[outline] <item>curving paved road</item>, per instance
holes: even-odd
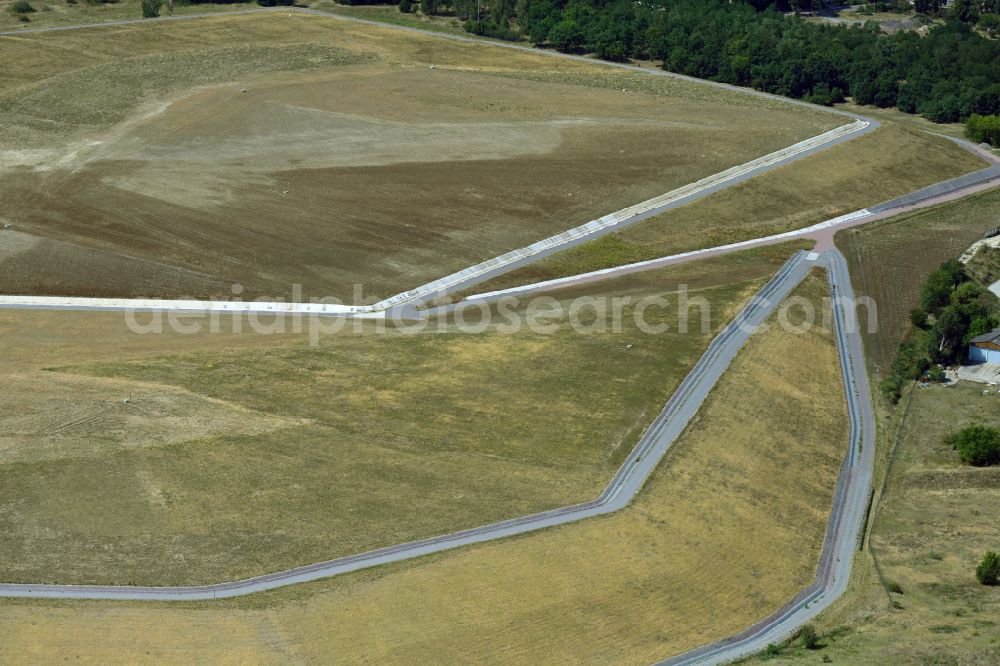
[[[852,432],[837,486],[816,581],[783,608],[737,635],[662,661],[665,665],[722,663],[757,653],[769,643],[782,641],[832,603],[846,589],[871,486],[875,425],[860,335],[851,303],[853,292],[844,255],[832,247],[820,253],[798,253],[762,288],[741,313],[715,338],[601,495],[592,501],[438,537],[398,545],[361,554],[240,581],[193,587],[138,587],[0,584],[0,597],[183,600],[239,596],[542,529],[620,510],[629,504],[751,334],[815,265],[826,266],[834,299],[835,329]],[[922,206],[963,192],[997,184],[997,173],[981,173],[965,182],[949,182],[887,204],[822,227],[824,233],[841,225],[862,223],[915,206]],[[452,35],[437,36],[465,41],[482,41],[478,39]],[[740,247],[712,248],[713,253],[729,252]],[[506,48],[536,50],[518,45],[498,44]],[[119,25],[144,21],[122,21],[104,25]],[[626,69],[642,69],[607,62]],[[161,19],[176,21],[194,16]],[[42,30],[67,30],[74,26]]]
[[[820,253],[799,252],[790,259],[713,341],[646,432],[601,495],[596,500],[441,536],[412,542],[244,580],[203,586],[155,587],[1,584],[0,596],[57,599],[194,600],[240,596],[525,533],[614,512],[627,506],[699,409],[705,399],[749,337],[815,266],[827,268],[834,305],[834,323],[851,427],[845,459],[837,485],[816,581],[786,606],[740,634],[663,661],[664,666],[723,663],[758,652],[769,643],[782,641],[827,607],[846,590],[871,487],[875,425],[861,340],[852,303],[853,293],[845,259],[836,249]]]
[[[844,462],[837,484],[816,580],[784,607],[739,634],[662,661],[659,666],[681,666],[724,663],[759,653],[770,643],[779,643],[793,635],[801,626],[821,613],[846,591],[858,542],[865,518],[872,480],[876,425],[865,364],[861,336],[853,304],[854,295],[845,258],[837,249],[821,253],[820,261],[827,269],[834,306],[835,331],[850,419],[850,435]]]
[[[627,506],[642,487],[662,457],[691,420],[710,391],[751,334],[816,264],[819,255],[799,252],[784,265],[735,318],[712,342],[645,433],[602,493],[592,501],[427,539],[405,543],[360,554],[243,580],[203,586],[154,587],[0,584],[0,597],[154,600],[197,600],[239,596],[318,579],[460,547],[521,534],[617,511]]]

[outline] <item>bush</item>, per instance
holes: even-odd
[[[917,307],[910,311],[909,317],[912,324],[917,328],[924,328],[927,323],[927,313],[923,308]]]
[[[994,115],[986,115],[972,114],[968,119],[966,123],[965,130],[966,136],[971,140],[977,143],[988,143],[994,146],[1000,146],[1000,116]]]
[[[32,13],[36,11],[32,5],[26,0],[15,0],[10,6],[10,11],[17,14],[25,14]]]
[[[804,647],[810,650],[817,650],[820,646],[819,639],[820,639],[819,635],[815,628],[810,624],[803,626],[800,632],[800,636]]]
[[[945,372],[941,366],[935,365],[927,371],[926,377],[928,381],[932,382],[941,383],[945,382],[947,378]]]
[[[413,10],[413,0],[400,0],[398,7],[400,12],[405,13],[411,13]]]
[[[1000,31],[1000,14],[988,13],[981,15],[978,25],[981,29],[985,29],[992,35],[997,35]]]
[[[141,0],[142,14],[144,18],[153,18],[157,17],[163,4],[163,0]]]
[[[258,4],[261,6],[269,7],[278,6],[291,6],[294,4],[294,0],[257,0]]]
[[[976,573],[977,578],[981,584],[992,586],[1000,584],[1000,553],[988,551],[985,555],[981,563],[977,566]]]
[[[1000,464],[1000,429],[981,425],[971,425],[949,436],[945,441],[958,451],[959,456],[962,461],[977,467]]]
[[[499,25],[491,21],[470,21],[464,24],[465,30],[474,34],[511,41],[519,41],[519,35],[514,31],[508,27]]]

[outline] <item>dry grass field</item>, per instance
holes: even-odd
[[[308,15],[272,13],[0,38],[0,55],[19,64],[0,73],[0,214],[20,235],[0,253],[0,292],[74,295],[229,296],[232,282],[244,285],[243,297],[289,297],[293,284],[303,284],[305,295],[356,300],[353,285],[364,284],[364,295],[384,297],[783,147],[844,122],[836,116],[668,78],[616,71],[603,66]]]
[[[57,655],[86,663],[114,661],[261,663],[326,660],[331,655],[349,663],[539,663],[647,663],[743,628],[788,600],[813,578],[834,484],[847,437],[847,419],[832,332],[818,327],[799,337],[774,327],[753,337],[707,402],[694,428],[685,433],[633,506],[614,515],[514,539],[239,600],[199,604],[143,605],[108,603],[0,602],[0,639],[5,660],[44,661]],[[827,294],[824,276],[816,272],[796,293],[815,300]]]
[[[142,18],[141,0],[115,0],[93,3],[83,0],[28,0],[36,11],[27,15],[28,21],[22,20],[18,14],[9,11],[13,0],[0,0],[0,31],[16,31],[87,24],[97,24],[120,20],[137,20]],[[469,35],[454,16],[435,16],[429,17],[419,14],[405,14],[400,12],[397,5],[343,5],[332,0],[296,1],[295,6],[392,24],[417,27],[426,30],[464,35]],[[175,3],[173,16],[214,13],[260,11],[260,6],[252,0],[239,0],[223,3],[197,2],[185,4],[180,0]],[[161,17],[169,15],[165,5],[160,12]]]
[[[895,354],[899,341],[910,329],[908,314],[919,302],[919,289],[928,274],[946,260],[958,256],[987,230],[995,226],[1000,218],[1000,191],[994,190],[909,214],[878,221],[838,233],[835,240],[848,259],[856,294],[873,298],[877,306],[877,331],[865,335],[866,354],[869,362],[876,374],[890,363]]]
[[[816,664],[824,654],[835,663],[888,663],[914,666],[927,664],[989,666],[1000,662],[1000,589],[979,585],[974,572],[985,551],[1000,547],[1000,470],[961,465],[955,452],[941,441],[944,436],[970,423],[1000,424],[997,394],[983,396],[979,385],[961,383],[957,387],[917,389],[901,434],[900,444],[884,500],[870,536],[886,580],[902,591],[890,594],[895,608],[889,609],[887,598],[867,557],[862,559],[850,595],[819,622],[825,645],[819,653],[792,645],[783,656],[767,663]]]
[[[106,22],[118,20],[142,19],[141,0],[115,0],[108,2],[92,3],[85,0],[28,0],[35,11],[26,15],[27,21],[21,19],[21,15],[12,12],[10,8],[14,0],[0,0],[0,31],[11,31]],[[236,11],[252,8],[257,8],[257,4],[246,1],[221,4],[217,3],[175,4],[174,15]],[[167,11],[165,6],[160,14],[166,17]]]
[[[895,197],[948,178],[986,167],[985,163],[952,142],[901,126],[887,123],[877,131],[789,165],[602,238],[559,253],[470,289],[467,293],[488,291],[610,267],[797,229]]]
[[[0,557],[4,580],[173,584],[207,582],[248,576],[511,517],[595,497],[702,351],[708,339],[793,250],[785,246],[637,275],[555,295],[566,305],[581,294],[599,298],[664,295],[673,302],[679,284],[708,299],[712,308],[709,331],[678,332],[676,310],[654,306],[643,313],[650,324],[669,323],[667,333],[643,333],[634,320],[635,304],[624,308],[621,329],[575,331],[564,314],[551,333],[501,332],[507,320],[495,320],[484,333],[463,333],[451,321],[419,333],[349,327],[309,347],[304,335],[269,336],[228,332],[194,335],[128,333],[122,314],[0,311],[5,408],[0,415]]]

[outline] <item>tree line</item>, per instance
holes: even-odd
[[[1000,13],[1000,0],[955,0],[959,6],[975,4],[976,12],[952,15],[946,23],[930,28],[924,36],[910,30],[884,35],[874,23],[857,26],[831,25],[811,22],[783,12],[789,9],[807,9],[808,2],[730,2],[715,0],[520,0],[516,7],[518,27],[532,42],[571,52],[589,52],[614,61],[628,58],[660,60],[667,70],[825,104],[837,103],[849,95],[857,102],[922,114],[936,122],[961,121],[973,114],[1000,115],[1000,42],[986,37],[972,27],[985,14]]]
[[[449,12],[464,20],[469,31],[509,39],[526,39],[539,46],[571,53],[591,53],[613,62],[632,59],[661,61],[664,69],[686,75],[743,86],[826,105],[852,97],[857,103],[896,108],[908,113],[918,113],[936,122],[964,121],[971,116],[1000,116],[1000,42],[983,34],[1000,27],[1000,0],[954,0],[947,9],[939,0],[916,0],[916,9],[926,15],[939,15],[947,21],[929,28],[925,34],[907,30],[885,35],[875,23],[849,26],[810,22],[793,13],[818,7],[819,0],[537,0],[423,0],[418,4],[425,14]],[[404,12],[416,6],[415,0],[401,0]],[[875,8],[895,8],[896,3],[879,3]],[[375,0],[341,0],[345,2],[379,2]]]
[[[912,31],[883,34],[875,23],[847,26],[807,21],[797,14],[820,6],[819,0],[532,0],[338,0],[346,4],[399,3],[400,11],[420,11],[427,15],[449,13],[464,21],[469,32],[512,40],[526,39],[539,46],[572,53],[590,53],[607,60],[658,60],[666,70],[828,105],[852,98],[859,104],[893,107],[942,123],[1000,115],[1000,40],[986,36],[1000,31],[1000,0],[955,0],[946,8],[941,0],[915,0],[916,11],[945,18],[945,23],[929,27],[925,35]],[[970,127],[970,136],[996,141],[995,121],[976,120]],[[163,0],[144,0],[144,15],[156,15]],[[898,1],[866,6],[876,9],[909,9],[907,3]],[[256,0],[261,5],[291,4],[294,0]]]

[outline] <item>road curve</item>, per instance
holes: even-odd
[[[837,249],[821,253],[820,261],[827,269],[834,307],[835,333],[844,383],[850,422],[850,435],[844,462],[839,476],[815,581],[781,609],[738,634],[659,662],[659,666],[681,666],[719,664],[750,656],[764,650],[769,643],[779,643],[793,635],[801,626],[821,613],[846,591],[859,538],[864,523],[872,480],[876,423],[864,358],[861,334],[854,306],[854,296],[846,261]]]
[[[722,663],[757,653],[769,643],[782,641],[832,603],[846,590],[871,485],[875,425],[861,340],[853,306],[848,305],[854,297],[845,259],[834,247],[819,254],[800,252],[788,261],[711,344],[643,436],[602,494],[592,501],[490,525],[240,581],[193,587],[139,587],[0,584],[0,597],[183,600],[239,596],[542,529],[620,510],[627,506],[692,417],[750,335],[803,278],[813,265],[826,266],[834,299],[835,329],[852,432],[837,487],[815,582],[780,610],[737,635],[662,661],[665,665]],[[688,79],[683,76],[613,63],[603,64]],[[773,96],[723,84],[712,84],[766,97]],[[452,35],[437,35],[462,41],[484,41],[477,38]],[[490,42],[505,47],[541,52],[525,46]],[[334,17],[364,23],[386,24],[345,17]],[[102,25],[120,25],[142,21],[120,21]],[[559,57],[580,58],[542,51]],[[63,30],[77,27],[63,27],[44,30]],[[397,29],[419,31],[396,25]],[[299,10],[329,16],[322,12]]]
[[[199,586],[149,587],[127,586],[32,584],[0,584],[0,597],[148,600],[199,600],[240,596],[323,578],[479,543],[508,537],[618,511],[628,505],[673,443],[694,416],[712,388],[752,333],[804,277],[820,257],[799,251],[770,279],[733,320],[711,343],[644,434],[602,493],[591,501],[436,537],[396,545],[359,554],[238,581]]]

